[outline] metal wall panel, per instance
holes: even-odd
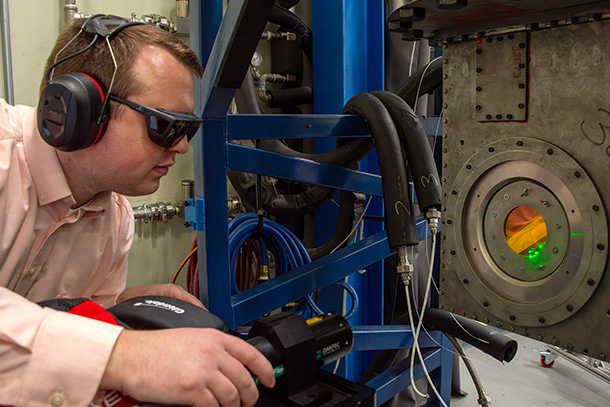
[[[610,352],[610,279],[607,262],[608,248],[607,202],[610,198],[610,187],[607,180],[610,169],[610,78],[609,21],[600,20],[527,31],[528,40],[523,40],[523,33],[506,32],[476,39],[445,44],[444,97],[445,105],[443,191],[445,207],[442,238],[440,307],[524,335],[604,360]],[[511,231],[507,229],[507,218],[518,207],[533,208],[542,218],[547,231],[536,246],[519,254],[509,246]],[[527,102],[516,104],[508,89],[520,85],[527,93]],[[492,101],[498,117],[480,117],[481,100]],[[517,71],[520,65],[525,73],[517,81],[501,79],[508,68]],[[514,43],[510,46],[490,47],[489,42],[509,41],[510,34]],[[522,116],[507,118],[506,113],[521,109]],[[481,72],[492,72],[484,80],[486,90],[482,89]],[[492,92],[482,99],[479,93]]]

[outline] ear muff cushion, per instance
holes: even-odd
[[[104,115],[104,120],[97,126],[97,121],[103,107],[104,91],[98,82],[90,76],[80,73],[74,73],[54,77],[43,90],[38,104],[37,123],[39,132],[44,140],[52,146],[64,151],[72,151],[89,147],[102,137],[106,127],[107,115]]]

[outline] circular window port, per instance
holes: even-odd
[[[511,211],[505,220],[504,229],[504,235],[507,245],[516,253],[529,259],[535,263],[545,245],[547,237],[547,229],[546,224],[542,216],[534,209],[528,206],[519,206]]]

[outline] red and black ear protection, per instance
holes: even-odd
[[[95,15],[86,20],[83,24],[77,36],[85,31],[96,35],[87,47],[72,54],[52,64],[46,74],[47,84],[41,94],[38,105],[37,118],[37,124],[39,132],[44,140],[50,145],[62,151],[71,151],[88,148],[101,139],[105,131],[108,120],[108,96],[110,89],[106,90],[101,83],[91,76],[84,73],[70,73],[51,78],[54,68],[61,63],[86,51],[94,44],[99,37],[106,38],[130,26],[143,24],[128,21],[119,17],[107,15]]]

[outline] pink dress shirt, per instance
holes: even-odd
[[[85,205],[75,209],[69,209],[75,202],[55,150],[42,140],[36,128],[36,109],[24,106],[11,106],[0,98],[0,210],[2,214],[0,230],[0,405],[36,407],[42,406],[61,407],[87,406],[93,400],[116,340],[122,328],[82,317],[40,307],[32,302],[61,296],[90,298],[103,306],[113,305],[116,297],[125,287],[128,253],[133,237],[133,216],[131,207],[125,197],[111,192],[101,193]]]

